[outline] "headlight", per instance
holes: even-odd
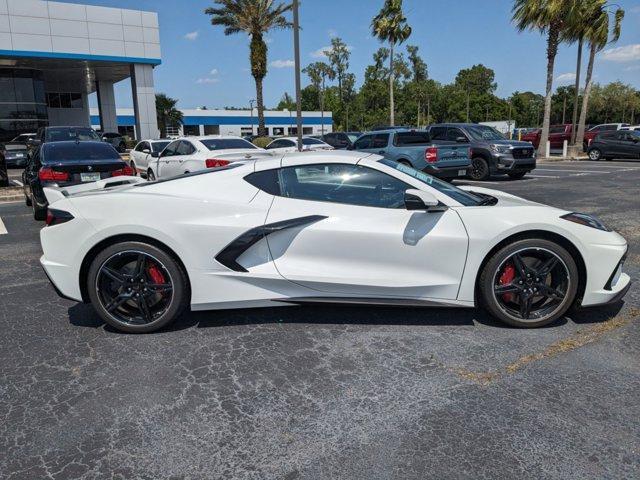
[[[561,216],[563,219],[586,226],[600,230],[610,232],[608,231],[612,231],[608,228],[597,218],[587,214],[574,212]]]
[[[510,147],[507,145],[495,144],[491,144],[490,147],[491,151],[495,153],[505,153],[509,151]]]

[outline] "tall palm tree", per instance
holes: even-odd
[[[183,118],[183,113],[176,108],[177,100],[169,97],[163,93],[156,93],[156,113],[158,126],[161,133],[161,137],[166,137],[167,133],[167,126],[177,126],[182,124]]]
[[[326,79],[333,80],[336,75],[335,71],[327,63],[318,61],[319,62],[313,62],[303,69],[303,72],[307,74],[315,88],[319,91],[319,101],[321,112],[321,116],[322,120],[321,125],[322,134],[324,134],[324,108],[325,86]]]
[[[292,27],[292,23],[285,18],[284,13],[292,9],[292,3],[284,3],[274,4],[274,0],[215,0],[216,7],[208,7],[204,13],[211,16],[211,24],[215,26],[223,26],[225,35],[230,35],[242,32],[246,33],[250,38],[250,57],[251,73],[254,78],[256,87],[256,99],[258,114],[258,134],[262,136],[266,135],[264,114],[263,81],[267,73],[267,46],[264,40],[264,35],[272,29],[286,29]]]
[[[395,123],[394,88],[394,47],[401,44],[408,39],[412,31],[411,27],[407,24],[407,20],[402,11],[402,0],[386,0],[379,13],[373,19],[371,25],[373,35],[381,41],[387,41],[389,44],[389,89],[390,111],[390,124],[392,127]]]
[[[623,9],[619,7],[615,10],[613,18],[613,27],[611,28],[610,21],[611,8],[606,0],[590,0],[591,10],[587,18],[588,26],[585,33],[585,39],[589,44],[589,60],[587,68],[585,87],[575,143],[580,146],[583,144],[585,127],[589,98],[592,86],[592,78],[595,55],[605,47],[608,42],[616,42],[619,38],[621,31],[621,24],[625,13]],[[609,41],[609,37],[610,27],[611,29],[611,38]]]
[[[514,5],[512,11],[512,18],[519,31],[530,30],[537,30],[547,35],[547,61],[546,90],[542,128],[538,152],[538,156],[545,156],[546,145],[549,134],[554,65],[561,37],[571,24],[571,20],[575,17],[574,11],[577,4],[582,0],[514,0]]]

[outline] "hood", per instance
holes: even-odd
[[[468,192],[475,192],[487,195],[489,195],[498,199],[498,203],[494,206],[506,207],[523,206],[546,206],[546,205],[531,201],[508,193],[502,191],[475,186],[467,185],[457,187]]]

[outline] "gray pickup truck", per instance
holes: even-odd
[[[362,135],[355,141],[351,149],[359,151],[374,153],[407,165],[436,177],[444,179],[451,179],[466,176],[471,165],[470,152],[468,146],[462,145],[435,145],[431,140],[429,133],[423,130],[399,129],[389,129],[387,130],[370,132]]]

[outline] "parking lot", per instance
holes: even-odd
[[[104,326],[91,308],[58,298],[39,267],[39,228],[24,202],[0,203],[0,325],[3,332],[0,353],[0,473],[1,478],[240,478],[244,479],[533,478],[633,478],[640,469],[640,286],[633,284],[623,303],[575,312],[545,329],[521,330],[505,327],[476,310],[343,307],[303,307],[188,313],[169,330],[149,335],[124,335]],[[521,181],[497,178],[487,182],[455,181],[499,189],[540,202],[595,215],[624,236],[631,245],[625,270],[636,280],[640,272],[640,162],[586,162],[545,162]]]

